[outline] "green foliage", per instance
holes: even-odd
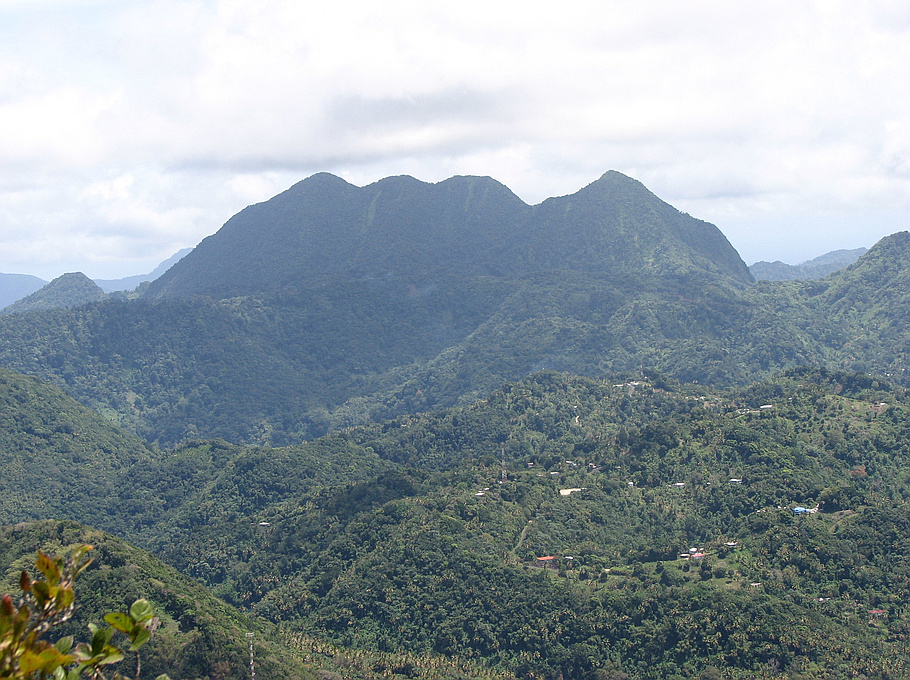
[[[63,515],[87,522],[97,509],[97,500],[109,494],[110,475],[124,474],[133,465],[151,458],[152,452],[147,445],[115,427],[96,413],[76,402],[61,391],[31,378],[0,369],[0,512],[0,523]]]
[[[148,601],[141,599],[135,601],[128,614],[113,612],[104,616],[110,627],[102,628],[90,623],[91,641],[74,644],[72,636],[62,637],[54,645],[42,638],[69,619],[75,614],[74,579],[92,563],[87,554],[93,546],[79,545],[63,556],[53,559],[39,550],[35,566],[44,578],[33,579],[26,570],[21,572],[19,581],[23,601],[17,608],[8,594],[0,599],[0,677],[18,679],[53,677],[57,680],[76,680],[83,677],[105,680],[106,667],[124,660],[124,652],[111,643],[115,629],[127,635],[130,642],[129,651],[137,653],[135,679],[139,679],[141,665],[138,651],[150,638],[155,613]],[[158,680],[168,680],[167,675],[161,675]],[[122,678],[121,674],[115,673],[112,678]]]
[[[82,638],[89,624],[99,629],[97,644],[106,643],[102,637],[115,630],[125,638],[126,654],[131,646],[142,645],[141,678],[153,679],[164,672],[174,679],[209,678],[237,679],[249,677],[249,657],[247,633],[254,632],[256,668],[265,677],[299,677],[312,680],[312,676],[302,667],[295,654],[282,644],[276,631],[267,623],[250,619],[211,595],[203,585],[182,575],[156,558],[109,535],[71,522],[42,521],[0,528],[0,580],[3,589],[12,589],[18,581],[20,572],[33,561],[34,545],[41,545],[46,552],[66,553],[71,546],[90,541],[94,546],[95,562],[80,574],[76,612],[72,619],[54,629],[62,637]],[[142,629],[148,622],[149,605],[153,608],[157,627],[150,639],[144,643]],[[119,612],[118,616],[107,618],[110,612]]]
[[[98,520],[153,549],[183,571],[205,581],[230,603],[283,627],[286,639],[305,651],[326,644],[321,668],[348,678],[401,664],[429,674],[439,656],[463,659],[477,672],[512,673],[530,677],[589,677],[619,672],[646,679],[699,674],[710,665],[741,679],[778,671],[791,678],[845,677],[845,668],[871,676],[897,673],[907,659],[910,542],[910,477],[906,473],[910,400],[905,391],[864,375],[797,368],[772,381],[726,392],[676,384],[660,376],[596,381],[547,371],[505,386],[477,404],[348,430],[299,447],[274,450],[200,442],[135,466]],[[554,555],[559,569],[541,569],[536,558]],[[707,554],[702,560],[679,558],[693,547]],[[334,662],[357,652],[359,661],[342,668]],[[499,484],[504,453],[508,480]],[[795,515],[796,505],[819,511]],[[139,562],[143,573],[162,568]]]

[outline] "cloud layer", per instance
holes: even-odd
[[[454,174],[493,175],[530,203],[577,190],[611,168],[630,174],[680,209],[718,224],[746,259],[807,259],[827,249],[870,245],[882,235],[910,226],[910,9],[904,2],[706,2],[570,2],[542,7],[491,0],[440,4],[412,1],[311,3],[277,0],[178,1],[0,0],[0,269],[50,277],[74,268],[102,278],[137,273],[211,233],[238,209],[269,197],[312,172],[328,170],[360,185],[396,173],[434,182]]]

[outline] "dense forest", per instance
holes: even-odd
[[[799,369],[747,388],[722,391],[681,384],[657,375],[594,380],[548,371],[506,386],[470,406],[359,427],[294,447],[267,449],[201,441],[134,461],[129,469],[97,471],[109,494],[73,493],[59,513],[93,515],[95,525],[142,546],[211,589],[215,595],[277,629],[279,642],[297,649],[301,660],[344,675],[334,660],[348,649],[401,666],[394,676],[452,671],[442,659],[461,659],[467,675],[505,673],[528,677],[712,677],[781,676],[794,678],[899,677],[908,660],[910,513],[906,468],[910,399],[903,389],[861,374]]]
[[[37,307],[0,316],[0,507],[0,571],[6,593],[37,550],[61,551],[73,544],[93,542],[98,557],[80,587],[81,612],[71,631],[141,596],[152,602],[161,619],[142,677],[239,678],[248,675],[247,633],[252,633],[260,677],[593,680],[708,678],[901,678],[910,663],[910,399],[909,386],[910,233],[893,234],[843,270],[816,280],[756,281],[718,229],[676,210],[627,177],[609,173],[578,193],[530,207],[490,178],[456,178],[434,185],[396,177],[362,188],[319,174],[270,201],[245,209],[160,278],[131,293],[68,307],[67,280],[36,294]]]
[[[147,440],[167,446],[199,437],[269,445],[297,443],[346,426],[470,402],[505,382],[545,368],[592,376],[649,369],[683,381],[720,386],[741,385],[794,366],[820,365],[875,374],[905,385],[908,340],[903,310],[907,309],[908,234],[896,234],[880,243],[850,268],[820,281],[761,282],[745,288],[702,276],[601,275],[566,273],[507,279],[440,279],[421,288],[399,279],[311,284],[281,293],[226,299],[113,300],[76,307],[0,317],[0,363],[63,387],[79,400]]]

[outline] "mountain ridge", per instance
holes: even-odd
[[[756,280],[784,281],[791,280],[819,279],[852,264],[869,250],[862,247],[857,249],[832,251],[795,265],[791,265],[778,261],[773,262],[759,261],[748,267],[750,271]]]
[[[387,178],[361,189],[327,173],[305,179],[275,199],[240,212],[223,229],[249,239],[250,247],[219,236],[175,265],[161,281],[160,295],[0,317],[0,365],[50,381],[152,442],[167,446],[202,437],[274,445],[292,444],[352,425],[470,402],[505,382],[545,369],[591,376],[655,369],[674,379],[720,385],[742,385],[791,367],[810,365],[875,373],[908,384],[907,282],[898,274],[910,267],[910,246],[900,235],[881,241],[853,266],[822,280],[746,283],[746,266],[716,228],[686,216],[652,195],[639,183],[618,173],[608,173],[578,193],[529,206],[493,179],[461,177],[430,185],[408,177]],[[676,252],[679,229],[706,236],[709,246]],[[299,219],[315,214],[348,216],[343,224]],[[733,253],[722,268],[703,260],[710,253]],[[614,226],[621,231],[614,254],[605,245]],[[181,295],[197,284],[217,298]],[[626,261],[620,269],[601,265],[620,252]],[[213,272],[206,268],[226,248],[230,256]],[[298,195],[328,197],[302,206]],[[299,234],[320,233],[318,248]],[[396,234],[383,251],[376,239]],[[537,221],[516,219],[537,208]],[[467,230],[485,240],[457,239]],[[554,232],[539,240],[533,228],[547,230]],[[630,235],[641,234],[644,244],[631,244]],[[421,201],[410,201],[410,190],[420,191]]]
[[[632,272],[642,269],[655,273],[702,271],[741,284],[753,281],[744,263],[717,227],[683,214],[655,196],[640,183],[613,170],[572,195],[548,199],[535,207],[527,205],[504,185],[489,177],[457,176],[432,185],[407,176],[389,177],[359,188],[325,172],[311,176],[268,201],[245,208],[148,288],[147,296],[154,299],[174,296],[209,295],[216,297],[257,294],[324,275],[339,275],[354,278],[399,277],[416,284],[440,275],[525,276],[552,270],[579,270],[594,274]]]

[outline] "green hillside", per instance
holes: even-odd
[[[471,406],[353,429],[296,448],[273,450],[200,443],[138,466],[112,487],[122,490],[99,518],[102,525],[140,541],[179,569],[205,581],[225,600],[280,625],[285,639],[309,654],[323,645],[376,659],[386,653],[430,672],[443,657],[464,660],[475,670],[539,677],[689,677],[719,669],[730,679],[782,674],[785,678],[899,677],[908,659],[910,478],[907,474],[910,398],[905,391],[864,375],[803,369],[751,387],[723,392],[638,376],[602,381],[546,372],[506,386]],[[504,457],[507,480],[500,485]]]
[[[247,298],[213,302],[202,299],[143,302],[112,301],[71,310],[56,310],[0,319],[0,363],[62,386],[77,398],[151,441],[173,443],[199,437],[221,437],[234,441],[285,444],[324,434],[330,423],[330,412],[348,400],[399,382],[402,368],[423,363],[467,335],[494,310],[504,284],[481,280],[461,282],[416,294],[398,282],[360,282],[279,295],[267,299]]]
[[[93,546],[93,564],[77,580],[75,590],[79,609],[75,619],[54,631],[57,636],[72,635],[78,640],[88,640],[87,623],[102,624],[104,613],[122,610],[138,598],[144,597],[152,603],[160,623],[149,644],[142,648],[142,678],[153,678],[165,672],[174,680],[197,678],[237,679],[249,677],[249,654],[247,633],[254,634],[254,656],[260,676],[278,678],[315,678],[280,640],[274,628],[266,623],[248,618],[210,595],[202,585],[187,578],[151,555],[135,548],[108,534],[71,522],[41,521],[0,528],[0,593],[16,592],[21,570],[33,571],[37,547],[51,555],[63,552],[70,546],[87,543]],[[132,660],[128,659],[119,664],[127,677],[133,677]]]
[[[56,517],[91,521],[98,502],[112,493],[110,485],[115,476],[127,473],[134,464],[152,459],[152,451],[141,441],[114,427],[97,413],[78,403],[61,391],[29,377],[0,369],[0,507],[0,524],[23,520]]]
[[[508,381],[545,368],[592,375],[650,367],[681,379],[733,385],[797,364],[824,362],[826,348],[813,338],[806,338],[761,297],[749,298],[735,286],[699,275],[672,276],[553,273],[520,280],[493,279],[447,280],[421,290],[398,281],[353,282],[268,296],[221,300],[118,301],[0,319],[0,363],[54,383],[149,441],[167,445],[199,437],[221,437],[230,441],[282,445],[321,435],[330,429],[468,402]]]
[[[106,295],[100,287],[82,273],[77,272],[65,274],[53,280],[38,290],[0,309],[0,314],[9,315],[48,309],[69,308],[105,299]]]
[[[644,679],[696,674],[713,665],[734,678],[782,671],[794,678],[848,677],[855,671],[885,678],[907,664],[908,543],[907,394],[860,375],[801,372],[742,391],[718,393],[687,389],[655,389],[652,382],[606,384],[548,373],[508,387],[475,406],[352,432],[364,447],[417,470],[386,474],[368,482],[288,502],[259,515],[267,523],[247,572],[222,580],[217,588],[226,598],[303,632],[370,649],[405,649],[479,659],[520,674],[583,677],[611,667]],[[540,569],[540,556],[555,556],[556,570]],[[508,481],[499,485],[501,452],[505,453]],[[707,557],[681,559],[693,546]],[[793,508],[817,510],[798,516]]]

